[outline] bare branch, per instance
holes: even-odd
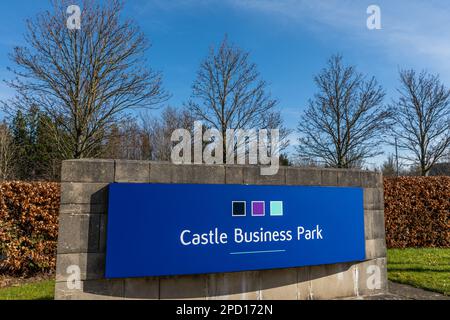
[[[413,70],[402,70],[400,73],[400,87],[398,90],[399,96],[398,100],[393,102],[391,107],[395,111],[391,114],[395,124],[392,128],[393,135],[397,137],[399,147],[408,153],[402,157],[411,161],[419,167],[421,175],[428,175],[429,171],[438,161],[444,157],[450,146],[450,90],[443,85],[437,75],[431,75],[425,72],[418,74]]]
[[[206,126],[218,129],[225,138],[227,129],[264,129],[274,125],[278,126],[269,129],[280,129],[280,139],[284,141],[279,147],[284,148],[289,143],[286,139],[288,132],[282,125],[281,117],[276,109],[277,101],[267,93],[267,84],[262,80],[255,64],[249,61],[249,54],[236,47],[229,44],[226,37],[217,50],[211,49],[209,56],[201,64],[192,88],[193,92],[188,106],[194,117],[205,122]],[[223,139],[224,162],[226,158],[226,139]]]
[[[150,46],[143,34],[131,21],[121,21],[120,16],[123,6],[120,0],[107,0],[103,6],[91,0],[85,0],[83,6],[81,30],[69,30],[66,26],[66,9],[71,1],[53,1],[53,12],[46,11],[27,23],[26,46],[15,48],[11,58],[17,68],[13,71],[16,77],[7,84],[17,91],[17,97],[13,100],[2,103],[10,113],[24,107],[24,102],[31,103],[37,106],[53,119],[55,137],[58,137],[58,145],[63,158],[79,158],[96,156],[98,147],[108,127],[125,116],[130,109],[155,107],[169,97],[162,88],[162,75],[148,68],[145,55]]]
[[[387,121],[389,112],[381,105],[385,94],[374,78],[367,80],[352,67],[343,65],[341,56],[337,55],[330,58],[327,68],[314,78],[319,91],[310,102],[302,117],[297,130],[300,135],[297,151],[300,158],[315,162],[325,162],[327,166],[343,168],[356,167],[361,166],[365,159],[378,155],[382,152],[379,146],[382,134],[388,125]]]

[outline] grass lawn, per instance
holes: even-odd
[[[31,283],[5,288],[0,289],[0,300],[53,300],[54,296],[54,290],[55,282],[52,280],[47,280],[41,281],[35,283]]]
[[[448,295],[450,295],[450,248],[410,248],[406,249],[388,249],[388,278],[392,281]]]

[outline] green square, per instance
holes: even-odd
[[[270,215],[273,216],[283,216],[283,202],[281,201],[271,201],[270,204]]]

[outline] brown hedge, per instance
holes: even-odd
[[[6,182],[0,184],[0,256],[0,273],[25,276],[43,272],[53,272],[55,268],[58,225],[58,214],[60,195],[60,187],[58,183],[40,183]],[[384,178],[385,198],[386,238],[388,247],[393,248],[416,247],[450,247],[450,226],[449,222],[450,208],[450,177],[402,177],[398,178]]]
[[[384,178],[385,204],[386,240],[388,248],[423,247],[450,247],[450,177],[412,177]]]
[[[14,182],[0,183],[0,253],[3,257],[0,263],[0,273],[25,276],[43,272],[52,272],[55,268],[58,225],[58,215],[60,196],[60,188],[58,183],[36,183]]]

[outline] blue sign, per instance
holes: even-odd
[[[115,278],[215,273],[284,268],[365,260],[363,188],[337,187],[282,186],[173,184],[111,184],[109,188],[109,202],[107,235],[106,278]]]

